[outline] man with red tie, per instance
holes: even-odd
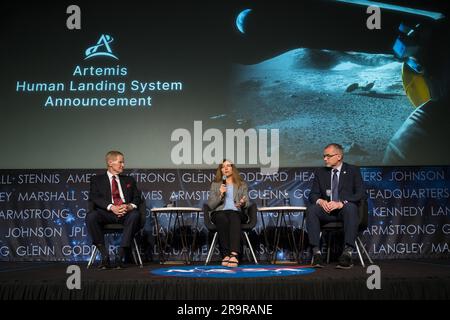
[[[353,267],[352,254],[359,224],[358,207],[359,202],[365,198],[365,190],[359,167],[342,162],[344,156],[342,146],[336,143],[331,143],[324,148],[323,157],[326,166],[316,170],[309,198],[311,204],[308,208],[306,214],[307,220],[306,224],[308,232],[309,240],[313,253],[312,267],[323,267],[323,261],[320,249],[320,238],[321,224],[329,222],[339,221],[343,221],[344,225],[344,249],[336,268],[347,269]]]
[[[104,235],[102,229],[105,224],[118,223],[123,224],[124,227],[119,252],[119,260],[117,264],[117,268],[124,268],[123,261],[125,252],[130,246],[134,235],[137,231],[139,224],[139,213],[138,208],[140,201],[140,194],[137,188],[136,181],[130,176],[121,175],[124,168],[124,155],[118,151],[111,151],[106,154],[107,173],[91,177],[90,192],[89,200],[93,203],[93,209],[86,215],[86,224],[94,245],[97,247],[102,257],[100,269],[105,269],[110,268],[110,263],[108,251],[105,245]]]

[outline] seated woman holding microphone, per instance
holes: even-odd
[[[224,159],[217,169],[215,181],[212,183],[208,200],[208,205],[211,210],[211,220],[216,226],[223,258],[222,262],[222,266],[233,267],[237,267],[239,262],[240,245],[241,235],[241,223],[245,223],[248,219],[243,209],[248,208],[248,188],[246,183],[242,180],[236,167],[228,160]]]

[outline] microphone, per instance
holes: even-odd
[[[224,175],[222,177],[222,182],[225,186],[226,185],[226,181],[227,177],[228,176]],[[226,194],[226,192],[224,192],[223,195],[224,197]]]

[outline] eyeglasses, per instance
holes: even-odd
[[[337,155],[338,154],[325,154],[324,153],[323,158],[327,158],[328,159],[333,157]]]

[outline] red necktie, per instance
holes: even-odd
[[[116,176],[113,176],[112,179],[112,196],[114,204],[115,205],[121,205],[123,202],[120,196],[120,194],[117,181],[116,178]]]

